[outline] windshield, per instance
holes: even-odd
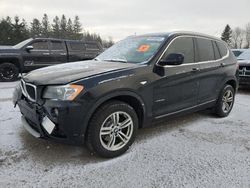
[[[12,47],[18,49],[19,49],[26,45],[27,44],[34,39],[29,38],[31,39],[28,39],[19,43]]]
[[[238,60],[250,60],[250,50],[248,50],[244,52],[237,57]]]
[[[153,57],[162,44],[165,39],[164,37],[129,37],[117,43],[105,51],[96,58],[97,60],[108,61],[115,61],[122,62],[127,63],[125,62],[134,63],[140,63],[148,61],[151,57]]]
[[[243,53],[243,51],[236,50],[232,50],[232,51],[236,57],[237,57]]]

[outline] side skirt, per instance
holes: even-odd
[[[154,117],[155,120],[159,120],[159,119],[171,116],[177,116],[181,114],[189,113],[205,109],[211,107],[213,107],[216,103],[216,99],[213,100],[209,101],[208,101],[204,103],[202,103],[198,105],[196,105],[192,107],[187,108],[173,112],[166,114],[165,114],[158,116]]]

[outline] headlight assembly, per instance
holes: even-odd
[[[43,94],[43,98],[47,99],[58,100],[66,100],[71,101],[75,99],[81,92],[84,88],[83,86],[79,85],[65,85],[63,86],[47,86]]]

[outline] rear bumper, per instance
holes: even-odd
[[[81,104],[77,103],[64,102],[54,101],[47,101],[43,106],[39,106],[36,104],[32,104],[28,102],[24,99],[20,99],[17,103],[19,107],[22,114],[22,123],[24,127],[29,133],[35,137],[39,138],[43,138],[50,139],[60,142],[71,144],[79,145],[84,143],[84,134],[82,134],[82,129],[84,125],[84,111]],[[52,132],[47,131],[46,127],[43,124],[44,117],[48,117],[52,121],[55,126]],[[55,115],[55,108],[57,112]]]

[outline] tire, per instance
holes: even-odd
[[[17,66],[12,63],[4,63],[0,64],[0,81],[5,82],[9,82],[17,80],[19,75],[19,70]]]
[[[215,114],[219,117],[227,117],[230,113],[233,107],[235,99],[235,92],[234,88],[230,85],[225,85],[220,94],[215,107]]]
[[[120,155],[127,151],[131,145],[134,141],[138,127],[138,119],[137,115],[135,111],[131,106],[126,103],[119,101],[114,100],[107,103],[103,105],[95,112],[90,121],[89,126],[87,133],[87,145],[90,150],[102,157],[108,158],[112,158]]]

